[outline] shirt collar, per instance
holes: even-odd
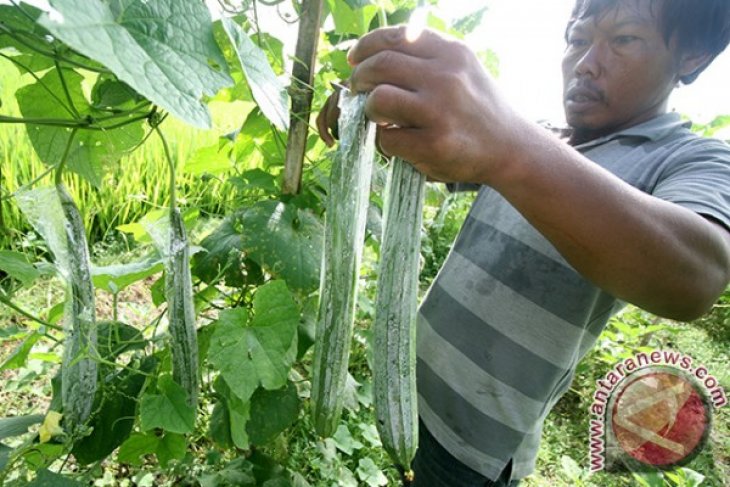
[[[653,141],[659,140],[681,128],[688,128],[692,125],[691,121],[682,120],[680,115],[675,112],[669,112],[658,116],[645,122],[611,134],[574,146],[575,149],[583,150],[620,138],[636,137],[643,138]]]

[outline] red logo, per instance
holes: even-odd
[[[622,382],[613,394],[608,413],[607,424],[609,432],[608,442],[613,456],[620,456],[619,463],[636,463],[664,469],[683,464],[692,459],[703,448],[711,426],[711,409],[705,397],[689,376],[679,370],[663,367],[655,367],[638,373]]]

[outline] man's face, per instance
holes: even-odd
[[[660,31],[656,14],[649,9],[652,2],[638,0],[623,0],[614,8],[599,16],[579,20],[568,30],[568,43],[562,63],[564,86],[564,107],[568,124],[580,133],[598,136],[635,125],[666,111],[667,99],[677,81],[677,56],[666,44]]]

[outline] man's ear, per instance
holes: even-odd
[[[683,83],[688,84],[695,80],[699,73],[705,69],[710,63],[714,59],[713,55],[707,52],[687,51],[681,55],[679,62],[678,77]]]

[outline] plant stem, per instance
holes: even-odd
[[[46,321],[38,317],[33,315],[27,311],[21,308],[15,304],[8,298],[4,294],[0,294],[0,303],[1,303],[15,311],[21,315],[31,320],[36,322],[41,325],[57,331],[63,331],[63,328],[59,326]]]
[[[175,178],[176,169],[175,164],[172,158],[167,141],[163,133],[159,128],[158,124],[155,129],[162,143],[164,152],[170,172],[169,184],[170,200],[170,210],[176,208],[176,190],[175,186],[176,176]]]
[[[59,62],[57,58],[54,58],[54,64],[58,73],[59,78],[61,83],[64,94],[69,104],[70,109],[74,118],[78,119],[82,118],[76,108],[71,96],[61,67]]]

